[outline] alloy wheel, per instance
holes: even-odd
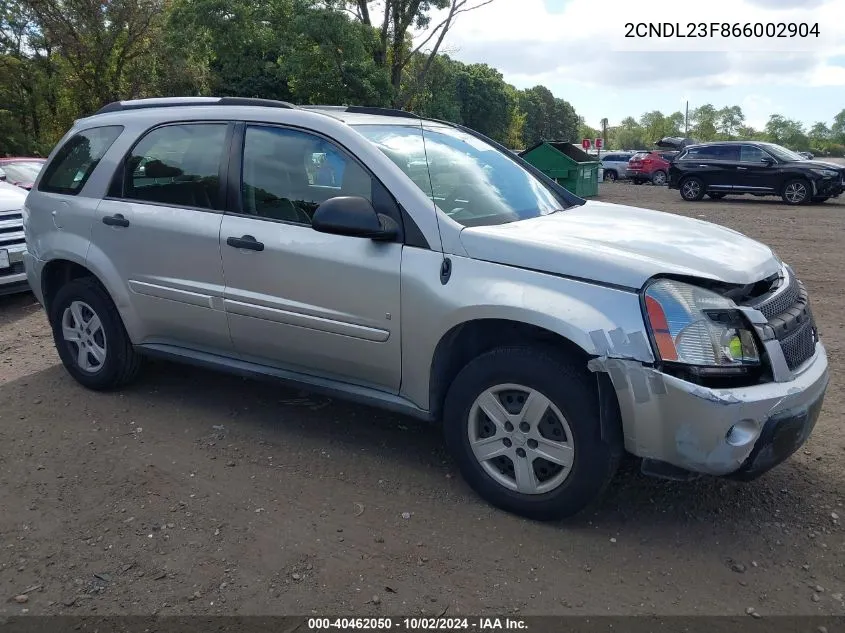
[[[509,490],[529,495],[537,495],[547,493],[559,487],[571,473],[575,452],[574,441],[570,427],[560,410],[550,399],[537,390],[517,384],[502,384],[487,389],[478,396],[470,409],[467,428],[470,445],[473,454],[487,474],[498,483]]]
[[[689,180],[683,184],[682,189],[683,197],[686,199],[693,199],[697,198],[700,194],[701,190],[701,186],[699,182],[695,180]]]
[[[105,333],[100,318],[88,304],[82,301],[74,300],[64,311],[62,317],[62,337],[74,355],[76,364],[80,370],[92,374],[101,370],[106,359],[107,347]]]
[[[807,196],[807,188],[802,182],[793,182],[788,184],[784,191],[784,195],[790,203],[797,204],[804,201]]]

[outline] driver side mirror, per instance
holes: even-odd
[[[318,206],[312,218],[312,228],[318,232],[332,234],[366,238],[381,241],[389,241],[395,239],[399,232],[397,223],[390,217],[376,212],[370,201],[362,197],[350,196],[339,196],[327,200]]]

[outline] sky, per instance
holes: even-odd
[[[506,81],[521,89],[541,84],[571,103],[589,126],[597,127],[604,116],[615,126],[624,118],[653,110],[671,113],[709,103],[717,107],[741,105],[748,125],[762,130],[770,114],[778,113],[809,125],[821,120],[829,125],[836,114],[845,108],[845,0],[606,0],[494,0],[491,4],[459,16],[440,50],[465,63],[486,63],[501,71]],[[689,24],[711,23],[749,25],[796,25],[798,34],[818,23],[818,36],[783,38],[718,36],[693,38],[624,38],[628,23],[671,23],[687,33]]]

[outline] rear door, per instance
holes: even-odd
[[[120,280],[127,285],[132,312],[137,319],[138,343],[175,345],[213,352],[231,352],[231,345],[223,302],[224,283],[219,241],[223,202],[221,176],[225,171],[226,149],[231,127],[226,121],[166,124],[146,132],[119,165],[107,197],[99,205],[92,227],[92,247],[88,256],[99,258],[101,266],[114,267]]]
[[[714,144],[689,148],[681,160],[685,174],[694,175],[701,179],[707,189],[715,191],[727,191],[732,190],[736,175],[735,165],[739,157],[738,145],[724,144],[726,145]]]
[[[246,360],[293,371],[398,393],[401,374],[400,302],[401,235],[395,242],[378,242],[364,238],[320,233],[311,228],[311,218],[320,203],[335,196],[359,196],[369,199],[378,212],[389,215],[402,226],[398,207],[380,182],[342,148],[316,133],[274,125],[241,124],[234,145],[243,149],[233,160],[232,173],[236,175],[221,232],[221,248],[226,281],[225,302],[231,334],[236,351]]]

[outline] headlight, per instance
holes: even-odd
[[[759,364],[760,360],[753,334],[747,327],[733,301],[703,288],[673,280],[661,279],[648,286],[644,295],[646,316],[650,326],[660,360],[701,367],[737,367]]]
[[[824,177],[836,177],[838,174],[838,172],[833,170],[827,169],[813,169],[812,171],[817,174]]]

